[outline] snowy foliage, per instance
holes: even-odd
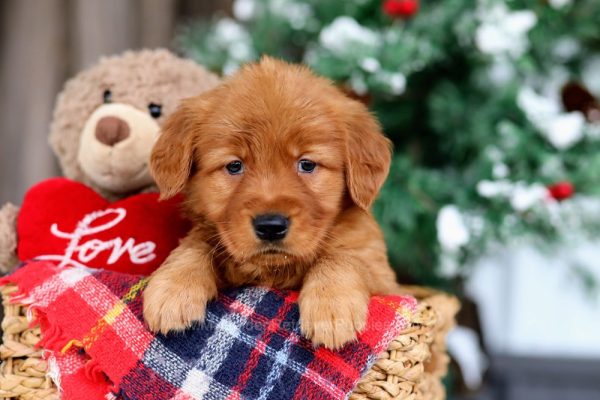
[[[382,0],[323,1],[319,0],[234,0],[232,9],[234,18],[222,17],[196,24],[184,31],[178,42],[185,53],[212,69],[229,75],[243,64],[266,54],[309,65],[314,71],[331,79],[340,89],[368,104],[380,120],[395,149],[390,175],[373,210],[384,231],[392,264],[419,282],[438,286],[465,273],[473,260],[495,244],[526,239],[549,244],[573,232],[598,236],[600,228],[600,109],[568,108],[561,95],[566,83],[579,82],[589,93],[585,108],[600,96],[600,45],[598,33],[599,0],[504,1],[500,0],[421,0],[418,12],[410,17],[386,15]],[[552,189],[557,182],[567,182],[574,191],[555,198]]]

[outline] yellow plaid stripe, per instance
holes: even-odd
[[[382,304],[387,306],[393,309],[398,314],[399,314],[408,321],[411,321],[413,315],[413,311],[408,306],[401,304],[396,303],[389,300],[383,297],[377,296],[376,295],[375,300]]]
[[[97,322],[91,329],[90,331],[81,341],[74,339],[68,342],[61,351],[64,355],[72,346],[83,348],[87,350],[90,348],[107,327],[113,324],[126,308],[127,304],[135,299],[147,284],[149,278],[143,278],[131,287],[127,293],[101,318]]]

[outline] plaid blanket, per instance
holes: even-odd
[[[222,293],[208,307],[206,324],[195,326],[180,334],[155,335],[148,331],[143,323],[141,294],[146,284],[146,277],[80,267],[59,267],[52,263],[32,261],[2,280],[0,284],[15,283],[20,289],[13,301],[29,304],[32,317],[41,325],[43,346],[49,359],[50,373],[61,390],[63,399],[178,399],[255,399],[259,400],[312,399],[347,399],[358,379],[375,363],[378,354],[406,327],[416,306],[414,298],[392,296],[374,297],[370,303],[367,329],[359,335],[359,340],[335,352],[320,347],[314,348],[311,343],[301,336],[298,321],[297,292],[275,290],[258,287],[237,289]]]

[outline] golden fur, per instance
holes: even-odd
[[[216,88],[197,97],[186,100],[167,121],[152,154],[150,168],[164,198],[182,191],[186,193],[186,207],[194,222],[194,228],[151,278],[144,295],[144,316],[152,331],[180,330],[205,317],[205,303],[215,297],[218,289],[249,284],[300,290],[299,302],[302,332],[316,344],[337,348],[350,341],[364,328],[370,295],[398,292],[394,274],[388,263],[382,234],[369,209],[388,173],[390,161],[390,142],[382,135],[379,125],[362,104],[347,97],[327,80],[313,75],[307,68],[264,57],[260,63],[248,66]],[[256,215],[271,212],[285,214],[291,222],[287,236],[279,243],[262,243],[253,232],[252,220]],[[230,175],[224,167],[235,159],[244,162],[244,173]],[[310,159],[318,164],[313,173],[298,172],[299,159]]]

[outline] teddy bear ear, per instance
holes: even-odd
[[[153,148],[150,159],[150,171],[160,191],[161,200],[173,197],[184,189],[191,174],[194,160],[194,153],[195,121],[198,117],[200,111],[196,105],[196,98],[191,98],[183,101],[174,113],[169,116],[165,122],[158,139]]]

